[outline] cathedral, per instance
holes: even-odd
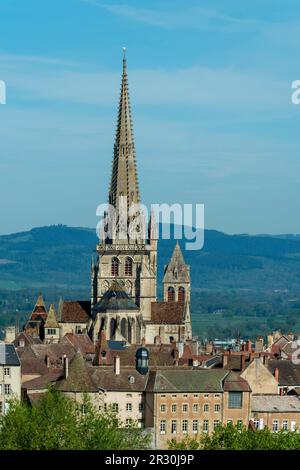
[[[176,244],[171,260],[165,269],[163,284],[163,301],[157,301],[157,228],[153,213],[150,217],[147,234],[134,240],[129,238],[119,237],[118,221],[120,209],[120,201],[124,201],[127,208],[134,204],[138,207],[140,200],[133,129],[131,115],[125,52],[124,52],[122,78],[112,170],[109,192],[109,203],[115,208],[117,227],[113,238],[103,237],[97,246],[97,260],[92,262],[91,271],[91,316],[88,328],[91,337],[95,343],[101,331],[106,332],[106,338],[116,340],[125,340],[129,343],[140,344],[143,338],[149,344],[153,344],[158,336],[162,343],[191,339],[192,333],[190,315],[190,277],[189,268],[185,263],[179,244]]]
[[[43,301],[40,297],[24,330],[28,332],[39,330],[38,336],[45,342],[56,342],[67,333],[88,334],[95,345],[103,335],[109,341],[124,342],[129,345],[150,344],[168,344],[174,342],[184,342],[192,338],[192,331],[190,315],[190,267],[186,265],[178,241],[175,247],[169,264],[165,268],[163,282],[163,301],[157,300],[157,246],[158,238],[155,217],[151,213],[146,230],[142,230],[146,225],[138,208],[141,203],[138,179],[126,64],[126,59],[124,50],[122,79],[111,178],[108,199],[110,205],[114,210],[115,230],[108,235],[103,230],[96,248],[96,260],[92,257],[91,270],[91,301],[61,301],[59,305],[57,315],[52,305],[48,315],[45,310]],[[121,210],[124,205],[127,209],[134,206],[140,216],[136,229],[138,235],[134,238],[129,235],[129,224],[138,221],[136,215],[127,211],[125,221]],[[111,222],[107,216],[106,221]]]

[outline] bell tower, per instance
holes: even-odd
[[[137,344],[144,335],[145,327],[144,322],[151,319],[151,303],[156,301],[157,253],[157,234],[156,223],[152,213],[148,225],[148,231],[144,230],[145,224],[144,216],[140,207],[140,194],[139,190],[135,148],[128,83],[126,56],[125,49],[123,49],[123,65],[116,134],[115,138],[111,179],[108,198],[111,210],[107,212],[101,237],[96,248],[97,254],[96,262],[92,259],[91,270],[91,293],[92,315],[93,320],[90,326],[91,335],[96,342],[100,332],[104,329],[108,335],[108,339],[113,336],[118,338],[125,337],[128,342],[132,342],[134,337]],[[117,312],[118,302],[114,302],[114,313],[108,315],[103,309],[103,303],[108,294],[112,295],[118,290],[118,298],[124,299],[124,294],[131,300],[125,303],[131,306],[130,310],[122,311],[122,304]],[[136,237],[131,237],[130,226],[136,228]],[[106,228],[109,224],[113,224],[114,230],[108,234]],[[107,324],[115,321],[113,329]],[[122,325],[122,335],[118,325]]]

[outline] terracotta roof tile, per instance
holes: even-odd
[[[61,321],[68,323],[85,323],[89,320],[91,313],[91,301],[63,301],[61,316]]]
[[[183,320],[184,304],[180,302],[151,302],[151,322],[157,324],[181,324]]]

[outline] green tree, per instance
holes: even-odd
[[[216,428],[212,434],[202,433],[198,439],[187,437],[180,441],[173,439],[169,442],[169,449],[174,450],[193,450],[197,449],[202,450],[289,450],[300,449],[300,436],[297,432],[285,431],[281,431],[277,433],[273,433],[267,428],[254,431],[250,429],[242,428],[228,424],[227,426],[221,425]]]
[[[110,410],[106,412],[100,412],[95,409],[88,398],[84,396],[84,402],[80,406],[57,390],[51,389],[32,405],[15,400],[11,401],[8,412],[0,419],[0,450],[69,450],[73,449],[80,450],[110,450],[143,449],[148,448],[150,438],[142,429],[128,428],[121,427],[121,423],[116,414]]]

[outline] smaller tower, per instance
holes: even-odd
[[[56,313],[53,304],[51,304],[50,307],[44,327],[45,333],[45,343],[58,343],[59,339],[59,325],[58,323]]]
[[[179,336],[182,340],[192,339],[192,329],[190,313],[190,292],[191,288],[190,277],[190,267],[185,262],[179,243],[177,242],[170,261],[165,268],[163,282],[164,302],[173,302],[182,303],[183,307],[183,325],[180,327]]]
[[[190,267],[185,263],[182,252],[179,245],[178,240],[169,263],[165,268],[163,282],[164,301],[169,302],[167,301],[186,302],[190,303]]]

